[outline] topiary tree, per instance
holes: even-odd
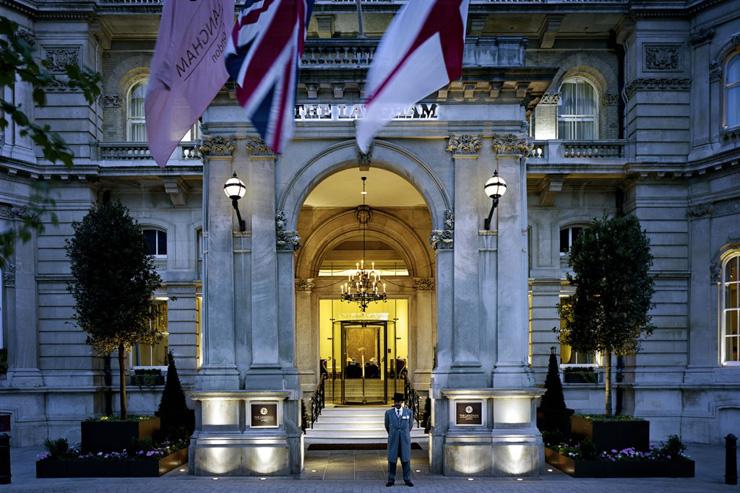
[[[640,228],[639,220],[633,214],[611,218],[594,219],[589,228],[585,228],[571,247],[569,263],[574,275],[568,275],[568,280],[576,289],[569,302],[560,304],[558,308],[564,323],[562,328],[555,328],[561,343],[566,343],[579,352],[600,352],[603,356],[605,372],[605,414],[612,415],[611,394],[611,356],[633,354],[639,350],[639,338],[641,334],[650,335],[653,329],[648,312],[652,308],[653,280],[649,272],[652,262],[648,236]]]
[[[545,382],[545,392],[540,401],[538,417],[538,426],[541,431],[557,431],[565,436],[570,434],[569,419],[574,410],[568,409],[565,402],[563,390],[559,372],[559,367],[554,349],[555,348],[551,348],[551,353],[549,357],[548,370]]]
[[[107,355],[114,350],[118,350],[120,405],[121,419],[127,418],[125,353],[136,343],[154,343],[162,336],[150,322],[152,318],[151,301],[153,293],[161,285],[161,279],[155,269],[152,257],[148,255],[141,227],[130,215],[128,209],[119,203],[105,200],[102,204],[95,205],[80,223],[73,223],[74,236],[66,242],[66,249],[70,262],[73,281],[67,286],[75,300],[75,320],[81,329],[87,333],[87,341],[99,355]]]
[[[168,352],[168,365],[166,383],[157,413],[161,421],[160,426],[160,432],[162,437],[172,439],[186,438],[191,435],[194,429],[194,414],[192,410],[187,407],[186,400],[177,371],[174,358],[172,352]]]

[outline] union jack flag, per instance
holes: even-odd
[[[303,52],[307,26],[314,0],[247,0],[236,21],[226,49],[225,66],[231,77],[236,83],[236,97],[265,142],[275,153],[279,153],[291,136],[293,129],[293,116],[298,64]]]

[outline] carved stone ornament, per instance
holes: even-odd
[[[46,54],[46,62],[50,71],[54,73],[64,73],[67,65],[72,64],[77,65],[79,62],[80,47],[78,46],[71,47],[67,46],[63,47],[44,47]]]
[[[121,96],[117,94],[109,94],[103,96],[103,106],[106,108],[119,108],[121,105]]]
[[[436,249],[453,249],[454,245],[454,213],[450,209],[445,211],[444,229],[438,230],[434,230],[431,232],[430,241],[432,248]]]
[[[640,91],[656,91],[660,92],[669,91],[686,91],[690,90],[691,84],[691,79],[685,78],[639,78],[641,79],[636,79],[629,84],[626,89],[627,98],[631,99],[635,92]]]
[[[462,134],[464,135],[452,135],[449,139],[446,150],[456,155],[476,155],[479,153],[481,146],[481,140],[479,135]]]
[[[204,156],[232,156],[235,149],[234,143],[232,139],[221,136],[206,137],[199,148],[200,154]]]
[[[300,238],[296,231],[288,231],[285,229],[287,222],[284,211],[278,211],[275,218],[276,224],[276,247],[278,251],[294,251],[298,249],[300,245]]]
[[[717,61],[713,61],[709,67],[709,77],[711,82],[717,82],[721,81],[723,73],[723,65]]]
[[[295,279],[295,287],[297,291],[311,291],[315,286],[315,282],[313,278],[308,278],[304,279]]]
[[[20,28],[17,33],[17,36],[24,41],[29,45],[33,47],[36,42],[35,36],[31,30]]]
[[[272,151],[260,137],[256,137],[247,141],[246,148],[247,155],[254,156],[274,157],[274,153]]]
[[[602,99],[602,104],[605,106],[615,106],[618,104],[619,100],[619,96],[617,94],[609,93],[605,93]]]
[[[13,213],[12,206],[5,204],[0,204],[0,219],[10,220],[15,219],[15,215]]]
[[[706,43],[712,39],[715,34],[715,30],[711,28],[700,28],[702,29],[695,30],[690,33],[690,43],[694,46]]]
[[[15,270],[16,272],[15,264],[11,262],[7,262],[2,270],[2,282],[4,286],[9,287],[13,287],[15,284]]]
[[[721,280],[721,262],[715,261],[711,263],[709,268],[710,272],[710,278],[711,282],[715,283],[719,283]]]
[[[680,70],[680,45],[655,45],[647,44],[643,46],[644,56],[645,70],[650,71],[676,71]]]
[[[712,204],[700,204],[687,208],[687,218],[691,219],[694,218],[700,218],[702,217],[711,216],[713,212],[713,208]]]
[[[371,144],[368,149],[368,151],[364,154],[356,145],[357,162],[362,166],[368,166],[372,163],[373,145]]]
[[[541,96],[539,104],[548,105],[555,105],[559,104],[560,99],[560,95],[561,94],[558,93],[554,94],[544,94]]]
[[[419,291],[429,291],[434,289],[434,278],[414,278],[414,287]]]
[[[523,136],[512,134],[494,134],[492,140],[492,148],[495,154],[523,155],[527,157],[530,153],[533,146],[532,142],[530,140]]]

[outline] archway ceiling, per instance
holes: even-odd
[[[372,207],[411,207],[426,206],[424,199],[420,193],[407,181],[395,173],[382,169],[372,167],[368,170],[362,172],[356,167],[337,172],[329,176],[316,186],[309,194],[304,203],[304,207],[354,207],[362,202],[361,189],[361,176],[367,176],[366,188],[367,192],[366,203]]]

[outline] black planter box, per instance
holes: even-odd
[[[605,461],[573,459],[548,448],[545,448],[546,461],[551,465],[574,477],[695,477],[695,464],[693,460],[682,458],[675,460],[651,461],[629,461],[609,462]]]
[[[83,453],[121,451],[142,439],[149,438],[160,429],[160,419],[156,417],[151,417],[143,420],[131,421],[81,421],[81,449]]]
[[[589,438],[593,443],[598,451],[622,450],[628,448],[633,448],[646,452],[649,448],[649,421],[638,419],[626,421],[609,421],[591,420],[579,415],[573,415],[570,420],[571,434],[576,439]]]
[[[121,460],[77,459],[64,460],[49,458],[36,462],[36,478],[119,477],[158,477],[187,462],[187,447],[161,458],[145,458]]]

